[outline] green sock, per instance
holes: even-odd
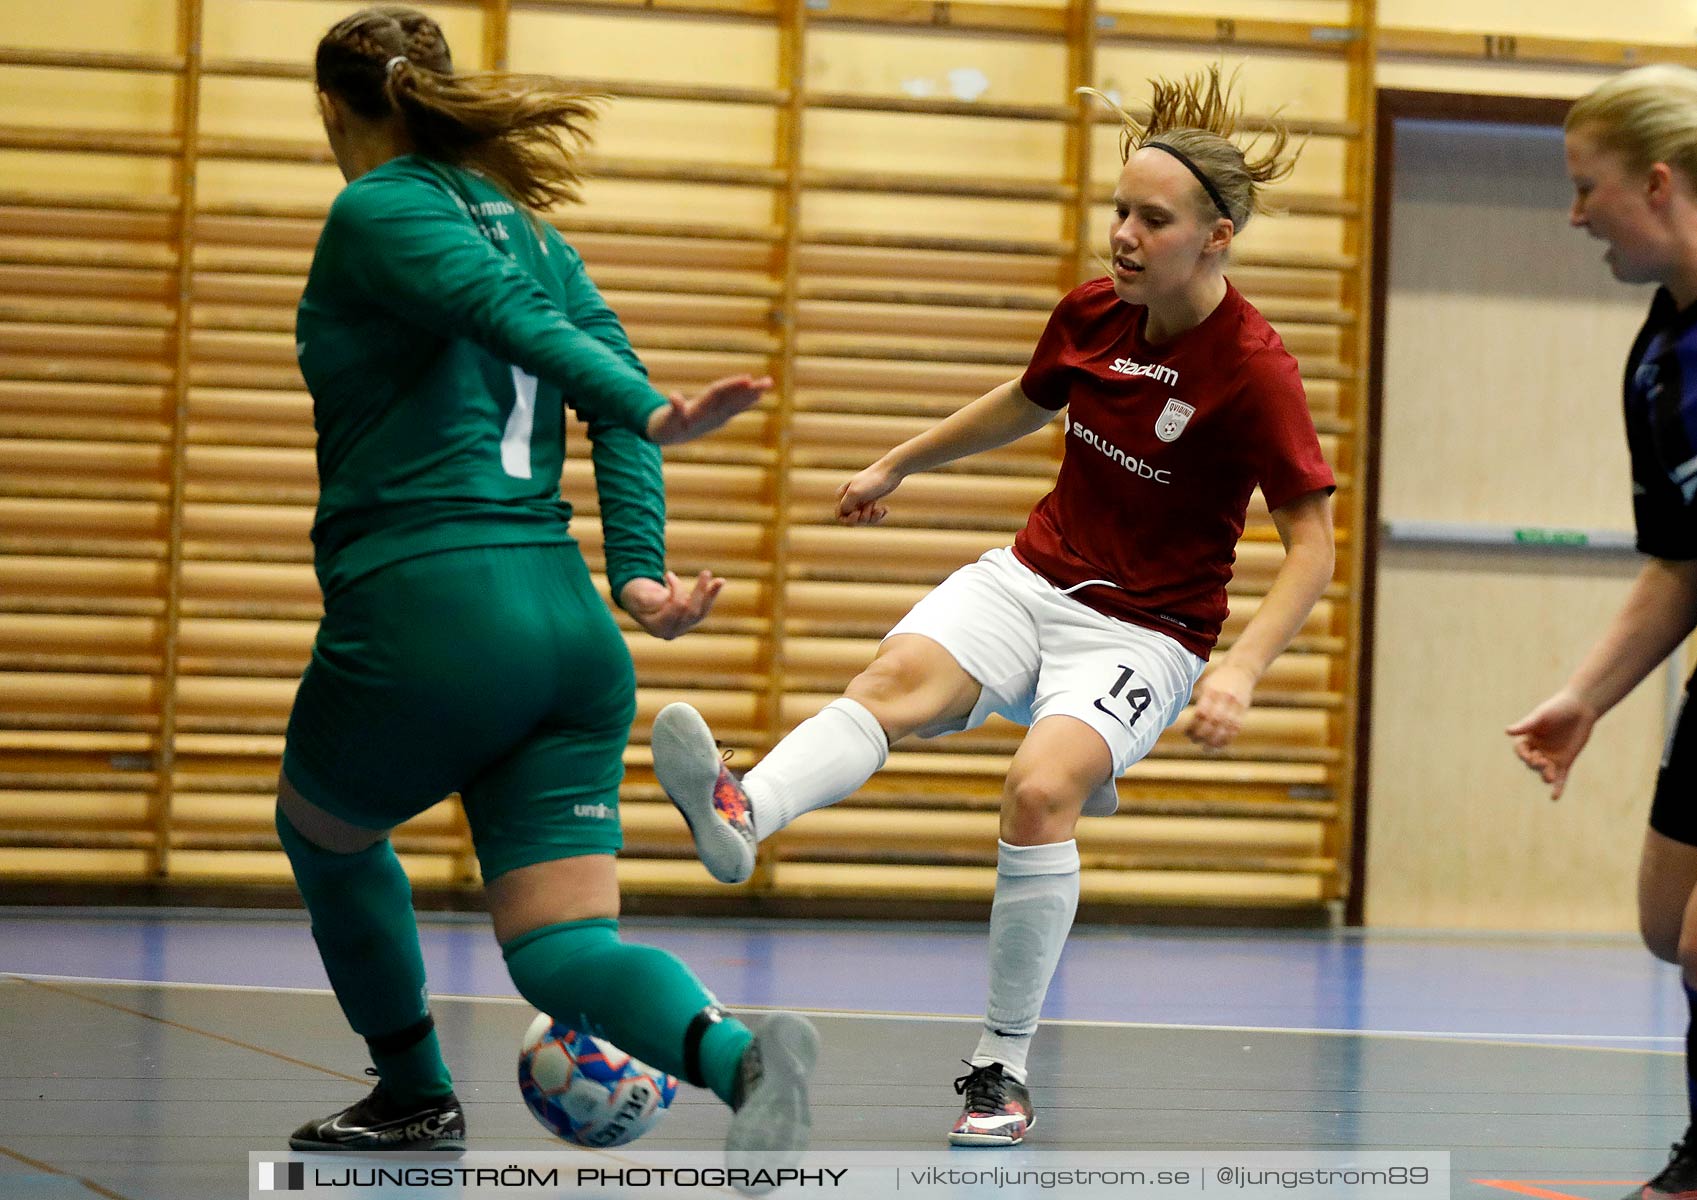
[[[388,1052],[378,1047],[384,1043],[381,1038],[367,1038],[373,1063],[388,1092],[403,1102],[441,1097],[452,1092],[452,1080],[441,1054],[440,1045],[432,1022],[420,1031],[418,1027],[394,1035],[396,1048]],[[413,1041],[408,1037],[419,1032],[423,1034]]]
[[[661,949],[620,942],[614,919],[593,919],[546,926],[514,938],[501,947],[513,981],[527,1001],[555,1019],[609,1041],[650,1066],[687,1080],[685,1037],[696,1016],[716,1001],[678,958]],[[731,1103],[741,1059],[753,1036],[741,1022],[729,1017],[704,1027],[698,1051],[702,1082],[727,1103]]]
[[[396,1100],[408,1101],[446,1095],[453,1087],[429,1013],[425,976],[409,882],[387,838],[355,854],[337,854],[307,842],[279,810],[275,823],[312,921],[312,931],[332,988],[352,1029],[366,1039],[381,1080]]]

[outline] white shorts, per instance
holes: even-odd
[[[1018,561],[1009,548],[997,548],[955,572],[929,593],[886,635],[919,634],[941,644],[983,690],[970,715],[919,730],[924,738],[979,727],[993,712],[1027,727],[1048,716],[1074,717],[1098,732],[1110,748],[1115,778],[1146,755],[1183,709],[1206,662],[1162,633],[1104,615],[1063,592]],[[1117,801],[1095,794],[1084,810],[1090,816],[1113,811]]]

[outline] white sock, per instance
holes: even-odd
[[[756,836],[763,841],[803,814],[830,805],[852,794],[883,766],[888,757],[888,738],[874,716],[861,703],[843,696],[795,728],[740,780],[750,800]]]
[[[1080,863],[1076,840],[1033,846],[1016,846],[999,841],[998,869],[989,936],[990,981],[984,1030],[971,1062],[974,1067],[1002,1063],[1007,1074],[1022,1083],[1026,1082],[1026,1059],[1048,988],[1076,912],[1080,889]]]

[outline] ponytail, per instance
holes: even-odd
[[[1268,130],[1270,144],[1258,148],[1259,135],[1243,147],[1236,141],[1236,127],[1242,104],[1235,96],[1236,75],[1224,79],[1217,64],[1199,73],[1174,81],[1162,78],[1152,81],[1152,99],[1148,121],[1139,121],[1095,88],[1079,89],[1108,105],[1120,117],[1122,162],[1143,146],[1156,145],[1181,158],[1196,176],[1205,194],[1201,206],[1205,217],[1223,215],[1240,231],[1255,212],[1269,212],[1262,189],[1290,175],[1300,150],[1289,151],[1290,132],[1283,122],[1275,119]]]
[[[316,86],[343,99],[360,116],[375,120],[398,114],[417,154],[477,171],[526,208],[539,211],[579,199],[583,155],[600,98],[575,93],[550,77],[506,74],[455,75],[447,43],[438,24],[424,14],[401,6],[367,8],[337,23],[321,39],[315,57]]]

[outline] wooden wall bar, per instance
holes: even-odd
[[[1310,139],[1303,170],[1240,244],[1232,274],[1298,353],[1327,452],[1341,479],[1339,578],[1265,683],[1240,743],[1207,756],[1170,731],[1121,784],[1122,813],[1081,827],[1085,901],[1105,906],[1188,905],[1319,911],[1346,893],[1359,587],[1364,268],[1375,54],[1493,55],[1488,44],[1418,30],[1379,35],[1371,0],[1340,2],[1334,23],[1126,11],[1092,0],[1053,5],[913,4],[882,0],[485,0],[428,7],[442,19],[462,64],[562,73],[610,97],[587,204],[553,217],[582,252],[660,385],[686,388],[733,369],[771,371],[776,394],[716,437],[667,453],[672,557],[681,573],[709,566],[731,579],[712,621],[684,640],[661,644],[625,623],[642,685],[625,798],[625,885],[632,895],[695,896],[718,890],[690,857],[685,829],[653,784],[645,735],[658,706],[686,696],[702,708],[743,766],[840,690],[907,606],[954,567],[1009,539],[1053,478],[1059,429],[906,484],[885,527],[847,531],[829,520],[835,487],[885,448],[1020,370],[1057,296],[1095,273],[1118,156],[1112,123],[1073,92],[1087,82],[1141,101],[1146,74],[1243,62],[1253,130],[1276,108]],[[66,37],[0,47],[0,80],[83,87],[86,109],[10,108],[0,129],[0,198],[0,878],[97,882],[274,883],[288,874],[270,828],[271,796],[286,716],[320,608],[307,537],[315,495],[310,405],[293,363],[292,312],[335,176],[306,90],[313,39],[345,6],[303,3],[278,30],[236,0],[209,26],[200,0],[179,0],[171,42],[85,50]],[[1020,731],[1001,722],[966,736],[897,746],[888,768],[857,797],[767,843],[748,897],[952,903],[991,895],[999,782]],[[474,887],[477,875],[462,816],[451,798],[398,831],[397,844],[420,885]],[[1238,559],[1227,645],[1264,595],[1283,554],[1259,497]],[[564,482],[591,565],[601,565],[598,519],[586,460],[571,461]],[[1524,40],[1520,57],[1583,63],[1676,51]]]

